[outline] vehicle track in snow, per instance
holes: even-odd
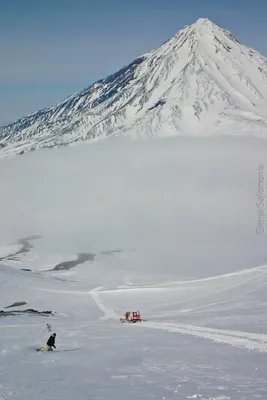
[[[266,267],[265,266],[265,271],[260,273],[257,275],[244,281],[239,282],[221,289],[214,291],[214,290],[202,295],[187,299],[176,304],[180,306],[182,304],[190,303],[190,301],[204,299],[202,298],[208,297],[215,294],[217,295],[225,292],[229,290],[238,288],[242,286],[244,286],[256,280],[261,279],[265,276],[267,275]],[[234,294],[229,300],[229,298],[225,300],[217,301],[210,303],[203,304],[192,308],[192,309],[180,312],[180,315],[185,315],[192,314],[196,313],[200,311],[207,311],[211,309],[215,306],[222,304],[225,304],[231,302],[236,298],[240,296],[240,294]],[[242,292],[242,296],[246,295],[253,291],[251,288],[246,291]]]
[[[104,312],[104,316],[103,319],[118,319],[119,317],[114,311],[113,309],[109,308],[106,306],[104,304],[100,299],[98,293],[103,287],[101,286],[99,287],[97,287],[90,291],[90,295],[91,294],[93,299],[97,305],[100,309],[100,310]]]
[[[206,339],[211,340],[218,343],[232,345],[230,346],[245,348],[252,351],[267,352],[267,335],[263,334],[257,334],[245,332],[217,329],[192,325],[184,324],[168,323],[160,322],[158,323],[148,322],[141,325],[144,327],[150,329],[154,329],[165,330],[171,332],[175,332],[184,335],[189,335]]]
[[[214,342],[247,349],[251,351],[263,352],[267,352],[267,335],[265,334],[253,333],[238,331],[219,329],[179,323],[157,322],[148,322],[141,323],[137,324],[134,326],[149,329],[157,329],[177,333],[184,335],[189,335],[210,340]],[[99,293],[104,287],[97,287],[90,292],[96,304],[105,314],[104,318],[109,319],[119,319],[119,315],[116,314],[113,309],[108,307],[100,300]],[[260,273],[259,277],[261,277]]]

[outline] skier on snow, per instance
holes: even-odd
[[[53,351],[53,347],[56,348],[55,343],[56,333],[52,333],[54,334],[50,336],[47,342],[47,351]]]

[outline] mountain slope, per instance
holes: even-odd
[[[58,104],[30,115],[0,129],[0,145],[5,156],[11,153],[17,154],[44,147],[52,147],[106,136],[112,134],[126,134],[150,136],[185,135],[238,134],[267,137],[267,60],[257,52],[242,45],[231,33],[220,28],[207,19],[199,19],[195,24],[186,27],[158,48],[144,55],[114,74],[93,84],[88,88],[67,98]]]

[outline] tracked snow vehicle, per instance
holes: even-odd
[[[141,319],[141,316],[139,311],[134,312],[130,311],[128,311],[127,313],[126,311],[124,318],[120,318],[120,322],[123,323],[133,323],[145,321],[146,320]]]

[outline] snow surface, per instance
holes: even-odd
[[[258,213],[259,165],[266,163],[267,142],[252,138],[189,138],[173,137],[160,141],[130,141],[125,138],[114,138],[89,145],[35,152],[21,157],[2,160],[0,169],[1,191],[0,240],[1,253],[0,276],[0,310],[6,311],[31,309],[53,311],[53,316],[21,314],[0,317],[0,400],[24,400],[153,399],[250,400],[267,398],[266,368],[267,338],[266,310],[267,304],[267,288],[266,235],[257,235]],[[49,335],[47,323],[57,332],[56,349],[53,353],[36,353],[35,348],[44,345]],[[119,319],[127,310],[139,310],[146,322],[134,325],[120,324]],[[22,242],[30,245],[27,251],[18,253]],[[24,301],[27,305],[5,309],[14,303]],[[64,262],[67,269],[52,271],[54,267]]]
[[[178,135],[188,136],[233,135],[267,137],[267,59],[254,50],[247,47],[241,43],[229,32],[217,26],[207,19],[200,19],[193,24],[186,27],[156,49],[138,58],[112,75],[95,83],[88,88],[65,99],[60,103],[20,119],[12,124],[0,129],[0,157],[7,157],[46,147],[64,146],[87,140],[96,140],[111,135],[129,135],[135,137],[162,137]]]

